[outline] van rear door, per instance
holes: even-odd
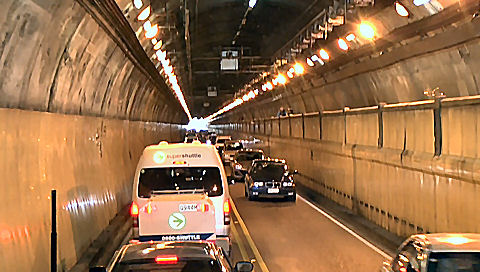
[[[179,192],[175,192],[171,193],[167,192],[157,195],[153,194],[149,200],[144,203],[140,209],[138,218],[139,230],[139,241],[145,241],[155,240],[166,241],[216,240],[215,229],[215,208],[211,199],[205,193],[194,193],[187,191]]]

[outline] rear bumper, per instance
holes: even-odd
[[[216,241],[216,245],[220,246],[222,248],[230,255],[231,249],[231,240],[229,236],[217,236]]]
[[[276,198],[292,197],[296,195],[296,191],[295,187],[283,187],[279,188],[279,192],[277,193],[268,193],[269,188],[265,187],[252,187],[248,190],[250,190],[250,195],[254,197]]]

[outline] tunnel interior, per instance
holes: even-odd
[[[161,141],[183,142],[184,126],[194,116],[209,120],[211,129],[238,139],[260,139],[271,157],[286,159],[299,173],[297,182],[311,192],[315,192],[397,236],[404,237],[417,233],[458,232],[480,233],[480,120],[479,116],[480,92],[480,25],[478,0],[389,1],[264,0],[252,1],[215,0],[60,0],[4,0],[0,18],[0,173],[0,197],[6,201],[0,208],[0,268],[8,267],[15,271],[45,271],[50,266],[51,190],[57,191],[58,245],[58,271],[70,271],[117,215],[129,204],[135,167],[144,147]],[[406,15],[398,11],[398,3],[406,10]],[[372,37],[362,32],[366,26]],[[279,108],[290,110],[284,115]]]

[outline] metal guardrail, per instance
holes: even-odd
[[[480,94],[474,96],[470,96],[446,98],[439,98],[417,101],[388,104],[382,103],[378,105],[351,109],[347,107],[341,109],[307,113],[293,114],[277,117],[269,117],[242,121],[234,123],[220,123],[217,125],[232,125],[236,129],[243,129],[247,125],[247,131],[260,134],[293,137],[291,119],[301,119],[302,133],[296,133],[302,135],[301,138],[306,139],[305,124],[305,119],[318,118],[319,134],[318,140],[323,140],[323,119],[327,117],[343,116],[346,127],[346,118],[348,115],[371,114],[378,114],[378,147],[382,149],[384,136],[383,127],[383,112],[400,111],[431,110],[434,116],[434,138],[435,156],[440,156],[442,153],[442,120],[441,116],[442,108],[465,106],[480,104]],[[281,120],[288,120],[288,135],[282,135],[282,127],[286,124]],[[346,144],[346,134],[344,141]]]

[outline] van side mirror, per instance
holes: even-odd
[[[106,267],[91,267],[89,270],[89,272],[107,272],[107,271]]]
[[[249,272],[253,271],[254,266],[251,262],[245,261],[241,261],[236,263],[234,271],[235,270],[237,272]]]

